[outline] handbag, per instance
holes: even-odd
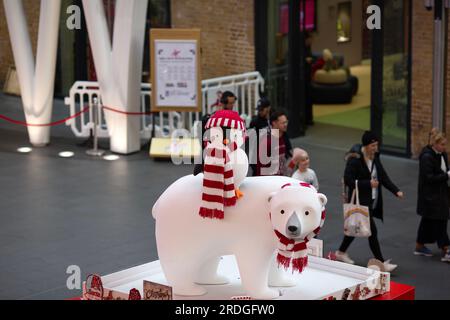
[[[343,205],[344,219],[344,235],[352,237],[371,237],[369,207],[360,205],[359,198],[358,181],[356,180],[350,203],[346,203]]]

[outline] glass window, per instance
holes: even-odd
[[[267,40],[267,59],[267,66],[265,78],[266,80],[268,94],[273,106],[277,108],[287,108],[287,86],[288,68],[287,63],[288,41],[288,37],[289,9],[287,0],[274,0],[267,3],[268,7]]]
[[[383,81],[382,126],[383,142],[384,148],[399,152],[405,153],[407,149],[408,125],[409,91],[410,86],[409,59],[410,46],[409,39],[410,28],[409,17],[409,0],[391,0],[384,2],[384,17],[383,28],[390,31],[384,33]]]
[[[143,82],[150,82],[150,47],[149,49],[150,41],[150,28],[171,28],[170,13],[170,0],[151,0],[148,2],[147,17],[146,22],[145,43],[144,47],[143,70]]]

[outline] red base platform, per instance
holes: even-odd
[[[415,287],[410,286],[393,282],[391,282],[390,285],[390,292],[387,293],[373,298],[370,300],[414,300],[415,298]]]

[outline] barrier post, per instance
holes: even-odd
[[[98,111],[99,113],[98,105],[99,105],[98,101],[98,97],[94,97],[93,100],[93,113],[94,117],[93,138],[93,149],[87,150],[86,153],[87,154],[91,156],[102,156],[105,152],[104,150],[100,149],[98,149],[98,137],[97,133],[98,119]]]

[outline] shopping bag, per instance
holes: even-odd
[[[359,201],[358,180],[355,184],[355,188],[353,191],[350,203],[346,203],[343,205],[344,219],[344,233],[346,236],[357,237],[370,237],[371,235],[369,209],[367,206],[362,206]]]

